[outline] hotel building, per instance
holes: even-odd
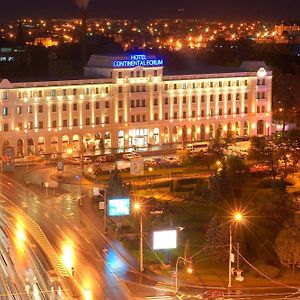
[[[85,79],[53,81],[25,82],[11,82],[6,79],[0,79],[0,145],[5,146],[14,146],[16,155],[65,152],[70,148],[79,150],[83,147],[94,150],[101,148],[116,148],[142,147],[170,143],[199,141],[213,139],[217,134],[225,136],[229,132],[236,136],[266,135],[270,133],[271,120],[272,72],[268,70],[263,62],[245,62],[238,68],[225,69],[201,67],[195,72],[184,75],[164,73],[164,60],[142,55],[132,55],[119,57],[97,56],[93,55],[85,68]]]

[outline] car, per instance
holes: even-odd
[[[224,299],[224,295],[223,291],[219,290],[209,290],[204,293],[203,298],[205,300],[222,300]]]
[[[250,173],[255,173],[266,172],[270,171],[270,170],[269,166],[262,164],[257,164],[253,166],[250,169]]]
[[[106,161],[109,162],[115,162],[116,160],[116,156],[112,155],[106,155]]]
[[[71,161],[71,164],[76,165],[80,165],[81,162],[79,158],[74,157]]]
[[[47,273],[47,280],[50,286],[54,288],[56,291],[61,285],[61,281],[58,275],[55,270],[48,270]]]
[[[100,155],[102,156],[98,156],[95,160],[96,162],[103,163],[107,161],[107,157],[104,155]]]
[[[145,159],[145,164],[146,168],[148,166],[156,166],[157,163],[155,159],[149,158],[147,159]]]
[[[168,157],[164,158],[164,163],[168,165],[178,165],[180,162],[178,158],[174,157]]]
[[[82,162],[84,163],[82,164],[91,164],[92,163],[92,159],[91,161],[90,157],[84,157]]]
[[[137,154],[137,153],[132,152],[130,153],[124,154],[123,157],[125,160],[130,160],[136,158],[141,158],[141,155]]]

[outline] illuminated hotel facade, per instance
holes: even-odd
[[[224,136],[230,132],[235,136],[266,135],[270,133],[271,120],[272,72],[267,70],[263,62],[244,62],[239,69],[229,70],[208,70],[204,68],[195,74],[183,75],[164,75],[164,60],[142,55],[129,55],[129,57],[92,56],[86,66],[84,79],[55,81],[27,82],[11,82],[6,79],[0,80],[1,117],[0,124],[0,145],[5,146],[13,146],[17,155],[65,152],[70,148],[74,150],[87,149],[95,151],[101,148],[126,149],[134,146],[141,147],[171,143],[199,141],[212,139],[219,135]]]

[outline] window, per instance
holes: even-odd
[[[52,112],[56,112],[57,110],[56,104],[52,104]]]
[[[43,121],[39,121],[38,123],[38,127],[39,129],[43,129]]]
[[[244,94],[244,99],[247,100],[248,98],[248,93],[246,91]]]
[[[109,108],[109,101],[105,101],[105,108]]]
[[[260,113],[260,108],[261,107],[257,106],[257,113]]]
[[[154,91],[158,91],[158,87],[156,83],[154,86]]]
[[[201,82],[201,88],[204,88],[205,84],[204,86],[204,82]]]
[[[63,89],[62,91],[62,95],[65,96],[66,96],[67,92],[66,89]]]
[[[245,80],[244,85],[247,86],[248,86],[248,82],[249,81]]]
[[[33,111],[33,107],[31,105],[27,107],[27,111],[30,115]]]
[[[100,117],[96,117],[95,120],[96,125],[99,125],[100,123]]]
[[[145,77],[146,75],[146,71],[143,71],[142,73],[142,77]]]
[[[192,89],[195,89],[196,87],[196,83],[194,82],[192,82]]]
[[[98,101],[96,102],[95,103],[95,109],[100,109],[100,102]]]
[[[166,111],[165,116],[165,120],[168,120],[168,113]]]
[[[262,106],[261,108],[261,112],[264,113],[265,111],[265,106]]]
[[[3,99],[6,100],[8,99],[8,93],[9,92],[5,91],[3,93]]]
[[[265,85],[265,79],[262,79],[261,85]]]
[[[130,105],[131,108],[134,108],[135,106],[135,100],[131,100]]]
[[[73,126],[78,126],[78,120],[77,119],[73,119]]]
[[[222,108],[219,108],[219,115],[222,115]]]
[[[174,97],[173,103],[176,104],[178,103],[178,101],[177,97]]]
[[[109,117],[107,115],[105,118],[105,124],[109,124]]]
[[[231,81],[228,81],[227,84],[230,88],[231,85]]]
[[[187,100],[185,95],[183,98],[183,104],[186,104]]]
[[[209,82],[211,83],[209,84],[212,89],[213,86],[213,82]]]
[[[90,103],[88,101],[85,106],[86,110],[90,110]]]
[[[154,120],[157,121],[158,119],[158,113],[155,113],[154,116]]]
[[[43,113],[43,105],[39,105],[38,107],[38,111],[39,113]]]
[[[16,109],[16,113],[18,114],[22,114],[22,107],[21,106],[17,106]]]
[[[27,124],[27,129],[31,130],[32,128],[33,130],[33,122],[29,121]]]
[[[77,103],[73,103],[73,111],[77,111],[77,107],[78,109],[77,104]]]
[[[261,97],[263,99],[265,99],[265,92],[262,92]]]
[[[85,122],[88,127],[90,124],[90,118],[88,116],[85,121],[87,122]]]
[[[142,107],[145,107],[146,106],[146,102],[145,99],[143,99],[141,100],[142,104]]]
[[[67,123],[68,123],[66,119],[64,119],[63,122],[63,127],[67,127]]]
[[[164,100],[164,104],[167,105],[168,103],[168,98],[165,98]]]
[[[43,95],[42,91],[40,90],[38,93],[39,97],[42,97]]]
[[[236,100],[240,100],[240,94],[236,94]]]
[[[99,94],[99,90],[98,86],[95,90],[95,93],[98,94]]]
[[[238,106],[236,109],[236,114],[239,114],[240,112],[240,110]]]
[[[134,123],[135,121],[135,116],[133,115],[131,115],[131,122]]]
[[[201,95],[201,103],[204,103],[205,101],[205,96],[203,95]]]
[[[134,71],[130,71],[130,77],[134,77]]]
[[[136,77],[140,77],[140,71],[137,71],[136,73]]]
[[[210,95],[210,102],[213,102],[214,100],[214,96],[212,95]]]
[[[136,100],[136,107],[140,107],[140,100]]]
[[[260,79],[257,79],[257,85],[259,86],[261,83]]]
[[[62,111],[65,111],[63,112],[67,111],[67,104],[65,103],[63,103]]]
[[[196,97],[194,96],[192,96],[192,103],[196,103]]]
[[[85,94],[88,95],[90,94],[90,89],[89,88],[85,88]]]
[[[58,121],[54,120],[52,122],[52,128],[56,128],[57,126],[57,122]]]
[[[51,96],[54,97],[56,96],[56,90],[52,89],[51,92]]]
[[[187,84],[186,83],[182,83],[182,88],[185,89],[187,88]]]
[[[177,112],[174,112],[173,115],[173,119],[177,119]]]
[[[154,70],[154,76],[158,76],[158,71],[156,70]]]
[[[175,85],[173,86],[176,91],[177,88],[177,84],[173,84]]]
[[[122,86],[119,86],[118,88],[118,92],[121,93],[122,93]]]
[[[146,86],[144,85],[142,85],[142,92],[146,92]]]
[[[168,84],[165,84],[164,86],[164,90],[168,90]]]
[[[186,118],[186,111],[183,111],[183,118]]]
[[[118,72],[118,78],[122,78],[122,72]]]
[[[158,104],[158,99],[156,98],[154,98],[154,106],[157,106]]]
[[[195,118],[196,116],[196,112],[194,111],[192,111],[192,117]]]
[[[123,120],[122,116],[118,116],[118,123],[122,123],[123,121]]]
[[[247,114],[248,112],[248,107],[244,107],[244,113]]]
[[[222,87],[222,81],[219,81],[219,87]]]
[[[134,86],[130,86],[130,92],[133,93],[134,93],[135,89],[134,90]]]
[[[108,94],[109,92],[109,87],[105,87],[105,93]]]
[[[118,102],[118,108],[123,108],[123,102],[124,101],[120,100]]]
[[[204,117],[204,110],[201,110],[201,117]]]
[[[236,86],[239,86],[240,85],[240,81],[238,79],[236,82]]]
[[[260,92],[257,92],[257,99],[260,99]]]
[[[219,96],[219,101],[222,102],[223,100],[223,95],[221,93]]]
[[[17,97],[20,98],[22,97],[22,93],[21,92],[17,92]]]
[[[77,94],[77,89],[75,87],[73,90],[73,95],[76,96]]]
[[[231,108],[228,108],[228,115],[231,115]]]
[[[145,122],[146,122],[146,115],[144,113],[142,116],[142,121]]]
[[[232,97],[231,93],[230,95],[229,93],[227,99],[229,101],[231,101]]]
[[[9,125],[6,123],[6,125],[5,123],[3,128],[6,133],[9,129]]]
[[[3,116],[7,116],[8,114],[8,107],[3,107],[2,112],[3,112]]]
[[[212,116],[214,115],[214,113],[213,109],[210,109],[210,114],[209,112],[210,116]]]

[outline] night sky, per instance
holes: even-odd
[[[137,18],[158,17],[190,17],[205,18],[211,20],[247,20],[262,19],[266,20],[273,19],[300,19],[300,0],[198,0],[100,0],[91,0],[89,8],[89,15],[96,18],[103,17],[128,18],[137,17]],[[74,0],[1,0],[0,18],[3,20],[13,19],[20,16],[25,17],[38,17],[65,18],[78,16],[78,11]],[[181,8],[185,9],[180,12]]]

